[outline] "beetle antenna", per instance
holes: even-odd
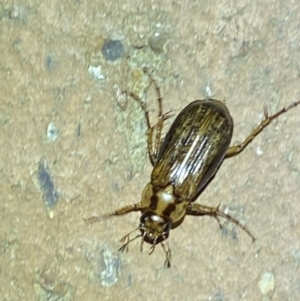
[[[149,255],[150,255],[154,252],[156,244],[156,239],[155,239],[153,244],[152,244],[150,248],[150,252]]]
[[[136,229],[130,232],[123,237],[120,241],[120,242],[124,244],[119,248],[120,253],[121,252],[124,252],[126,250],[127,253],[128,251],[128,247],[129,243],[136,239],[137,239],[137,238],[142,236],[142,234],[139,234],[134,237],[135,238],[129,239],[129,236],[134,232],[140,228],[136,228]]]
[[[140,251],[142,252],[143,250],[144,236],[143,234],[143,237],[141,241]]]

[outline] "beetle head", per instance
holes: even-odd
[[[170,219],[158,215],[151,211],[145,211],[142,215],[140,219],[140,224],[139,228],[141,232],[144,241],[150,244],[154,245],[158,244],[162,242],[168,238],[171,227],[171,223]]]
[[[163,242],[168,238],[171,227],[172,220],[168,218],[160,216],[156,214],[150,210],[146,210],[142,215],[140,219],[140,224],[138,228],[127,234],[120,240],[123,244],[119,250],[119,251],[123,252],[124,250],[128,251],[128,247],[129,243],[138,238],[142,236],[141,247],[141,252],[144,241],[152,245],[150,249],[151,250],[149,254],[150,256],[154,252],[155,246],[160,243],[166,255],[165,266],[170,268],[171,256],[171,250],[166,242],[166,247]],[[136,230],[140,230],[141,233],[137,235],[131,239],[129,238],[130,234],[136,231]]]

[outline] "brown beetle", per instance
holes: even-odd
[[[222,229],[219,217],[223,217],[241,227],[254,241],[255,239],[247,228],[231,216],[219,210],[219,206],[215,207],[205,206],[194,202],[215,175],[224,159],[237,155],[266,127],[275,119],[292,108],[300,104],[300,101],[295,102],[279,111],[270,117],[265,106],[264,111],[264,119],[240,145],[230,146],[233,130],[233,121],[227,108],[223,102],[214,99],[196,100],[185,107],[176,118],[162,142],[161,133],[164,121],[169,117],[170,113],[162,114],[162,99],[158,85],[146,69],[144,69],[154,84],[158,95],[159,110],[158,123],[151,127],[148,112],[143,102],[134,94],[130,94],[133,98],[139,101],[144,111],[148,126],[148,151],[153,168],[150,181],[144,189],[140,203],[126,206],[117,210],[110,214],[99,216],[95,216],[85,220],[87,224],[93,223],[108,217],[122,215],[135,211],[141,211],[140,226],[132,232],[140,229],[140,234],[129,240],[131,232],[120,239],[123,244],[119,251],[127,250],[129,243],[138,237],[142,237],[141,250],[144,241],[151,244],[151,255],[157,244],[161,244],[166,255],[165,265],[170,268],[171,252],[168,244],[164,244],[168,237],[171,229],[178,227],[187,215],[199,216],[208,215],[215,217]]]

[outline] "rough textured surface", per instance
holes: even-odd
[[[146,152],[143,113],[122,91],[130,89],[148,101],[151,114],[155,114],[155,91],[141,71],[144,65],[153,70],[164,97],[164,111],[177,113],[189,102],[209,96],[226,101],[235,122],[233,143],[242,140],[261,119],[265,103],[271,113],[300,98],[300,34],[299,30],[300,8],[297,1],[147,1],[52,1],[48,3],[39,1],[3,1],[0,5],[0,120],[1,128],[0,191],[0,292],[3,300],[192,300],[265,300],[258,286],[264,272],[274,274],[274,289],[268,291],[268,300],[300,300],[300,212],[299,189],[300,151],[300,108],[295,108],[270,125],[242,154],[225,162],[213,181],[197,201],[204,204],[221,205],[247,225],[258,240],[252,245],[248,235],[228,223],[222,235],[215,220],[207,218],[187,218],[179,228],[171,232],[169,241],[173,256],[172,269],[163,270],[164,255],[160,247],[148,257],[148,244],[140,254],[138,241],[133,242],[128,253],[118,256],[119,239],[138,225],[138,213],[86,226],[82,217],[109,212],[118,207],[138,201],[144,186],[149,179],[151,168]],[[37,179],[37,170],[42,159],[46,160],[57,192],[60,197],[49,219]],[[124,48],[124,56],[114,62],[105,60],[101,50],[106,40],[120,40]],[[56,139],[49,139],[49,124],[54,124],[59,133]]]

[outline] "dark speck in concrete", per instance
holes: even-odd
[[[45,61],[45,65],[47,70],[50,71],[54,69],[54,59],[53,55],[49,54],[46,57]]]
[[[104,44],[103,49],[102,47],[102,52],[106,60],[110,61],[114,61],[120,58],[123,54],[123,47],[122,43],[118,40],[107,40]]]
[[[39,164],[38,173],[38,177],[41,189],[43,193],[43,197],[46,205],[48,207],[53,207],[57,202],[59,197],[54,185],[52,178],[47,166],[46,162],[42,159]]]
[[[78,123],[76,131],[77,135],[77,138],[80,138],[81,134],[81,123]]]

